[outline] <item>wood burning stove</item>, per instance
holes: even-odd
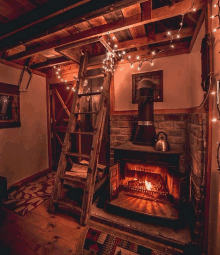
[[[179,172],[179,161],[180,153],[174,151],[164,152],[155,151],[153,146],[148,146],[136,145],[131,142],[128,142],[120,146],[113,148],[114,154],[115,165],[110,168],[110,199],[109,206],[125,209],[129,211],[144,215],[162,218],[164,219],[175,220],[179,219],[179,210],[181,202],[187,198],[187,191],[186,184],[188,178]]]

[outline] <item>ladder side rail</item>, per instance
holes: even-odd
[[[97,131],[97,135],[94,138],[93,142],[94,148],[95,149],[91,151],[91,158],[89,163],[87,176],[86,181],[86,183],[84,191],[82,209],[82,213],[80,219],[80,224],[82,225],[86,225],[88,220],[90,216],[90,211],[93,197],[95,182],[96,181],[97,167],[102,139],[104,129],[105,119],[107,111],[107,107],[103,107],[103,108],[100,112],[99,118],[97,118],[97,122],[99,126]]]
[[[53,201],[58,199],[60,197],[62,186],[62,181],[60,180],[60,176],[64,174],[67,164],[67,160],[65,154],[69,150],[71,146],[70,137],[70,133],[74,131],[75,131],[76,122],[75,109],[78,98],[78,94],[79,88],[82,86],[83,80],[81,79],[78,80],[76,85],[75,92],[72,105],[71,107],[71,111],[67,129],[64,140],[60,157],[57,170],[57,175],[54,184],[52,195],[50,201],[49,207],[49,211],[54,211],[54,206]],[[84,51],[84,55],[81,58],[81,63],[78,74],[79,77],[84,75],[85,74],[88,62],[88,53]]]

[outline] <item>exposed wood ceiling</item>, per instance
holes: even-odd
[[[64,0],[60,1],[48,0],[0,0],[0,53],[1,58],[10,61],[23,65],[25,61],[28,57],[32,57],[31,62],[31,68],[43,70],[56,64],[78,63],[80,51],[83,47],[87,49],[94,65],[100,63],[105,52],[105,49],[101,43],[97,41],[97,37],[106,37],[107,32],[111,32],[110,36],[115,37],[114,41],[118,46],[117,50],[125,50],[133,59],[137,54],[142,58],[149,58],[152,50],[165,48],[170,42],[170,38],[167,34],[167,31],[176,31],[180,28],[181,14],[189,10],[193,2],[196,11],[191,10],[185,15],[184,19],[183,28],[180,34],[180,38],[173,41],[175,48],[159,54],[158,57],[187,53],[192,49],[194,43],[205,16],[204,13],[205,0],[135,0],[108,0],[104,1],[96,0]]]

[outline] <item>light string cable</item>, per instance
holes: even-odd
[[[219,28],[220,30],[220,0],[218,0],[216,4],[214,4],[214,8],[217,8],[218,10],[217,14],[215,15],[213,15],[210,17],[211,19],[218,18],[218,27],[214,28],[213,30],[214,34]]]
[[[149,62],[153,67],[154,63],[153,62],[155,58],[156,58],[158,54],[166,51],[172,49],[176,48],[175,47],[173,43],[174,40],[177,39],[181,38],[181,33],[182,27],[183,29],[185,15],[191,11],[196,12],[195,3],[195,1],[193,0],[191,6],[185,13],[181,14],[182,18],[181,16],[180,26],[176,33],[173,33],[172,35],[172,31],[167,31],[167,35],[170,36],[170,41],[168,46],[163,49],[158,49],[160,48],[154,49],[151,53],[152,57],[147,59],[140,60],[140,56],[137,56],[136,59],[137,60],[131,61],[131,56],[126,57],[125,59],[130,63],[131,67],[132,68],[133,68],[135,63],[139,63],[138,68],[139,71],[144,62]],[[125,51],[123,51],[121,56],[125,55]],[[120,60],[123,61],[123,59]]]
[[[57,65],[59,66],[54,65],[53,68],[54,68],[57,79],[60,80],[60,81],[65,83],[65,84],[68,91],[71,87],[68,83],[67,85],[67,80],[62,77],[61,68],[61,66]],[[72,85],[72,90],[75,91],[75,89]]]

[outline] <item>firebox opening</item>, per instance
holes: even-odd
[[[159,201],[163,203],[174,204],[173,194],[175,194],[174,189],[175,185],[173,185],[174,178],[172,178],[166,166],[161,166],[151,165],[144,163],[125,163],[124,176],[121,180],[121,189],[125,195],[147,200]]]

